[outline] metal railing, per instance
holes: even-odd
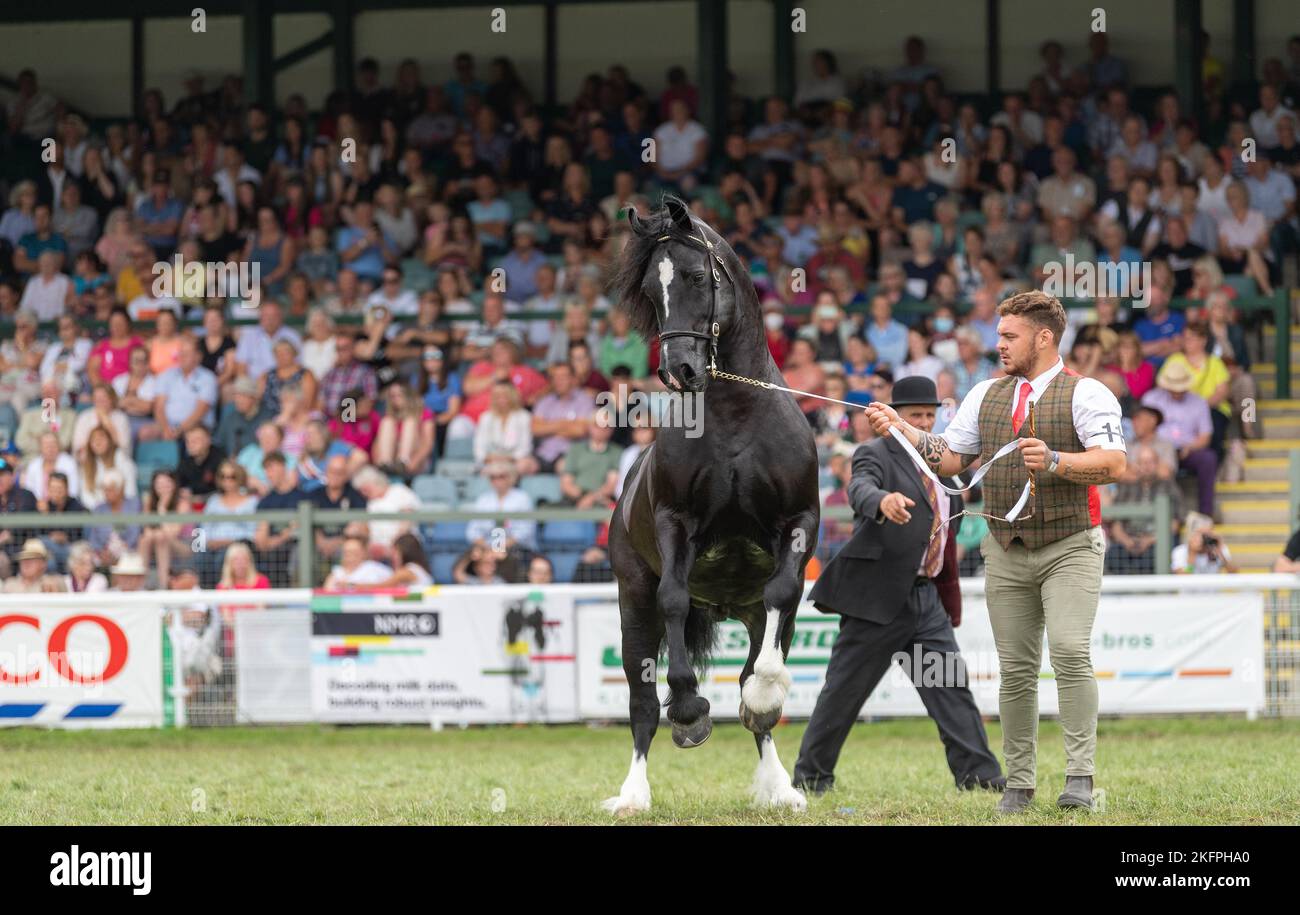
[[[577,521],[608,522],[612,512],[605,508],[580,509],[559,507],[525,511],[498,512],[471,510],[420,509],[406,512],[371,512],[363,510],[321,509],[305,500],[294,509],[268,510],[245,514],[192,512],[165,514],[142,513],[76,513],[64,514],[18,513],[3,515],[4,527],[22,536],[51,530],[153,528],[163,525],[193,525],[199,528],[221,524],[295,526],[296,531],[312,531],[312,536],[295,536],[292,549],[296,559],[296,586],[310,589],[319,585],[315,534],[320,528],[336,529],[353,522],[408,522],[416,526],[484,520],[499,524],[509,521]],[[1130,520],[1150,521],[1155,529],[1154,571],[1159,574],[1169,574],[1172,545],[1172,513],[1169,498],[1162,494],[1151,504],[1116,504],[1103,508],[1103,521]],[[825,523],[853,521],[853,511],[845,506],[823,507],[820,516]]]

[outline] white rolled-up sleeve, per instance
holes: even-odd
[[[1100,447],[1105,450],[1127,451],[1122,428],[1122,414],[1120,405],[1114,394],[1099,380],[1084,377],[1080,379],[1076,386],[1072,402],[1072,414],[1077,435],[1084,448]]]

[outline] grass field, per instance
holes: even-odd
[[[0,731],[0,824],[603,824],[613,821],[597,804],[618,791],[631,748],[626,728],[570,726],[431,731],[423,728],[335,728],[310,726],[166,731]],[[1294,824],[1300,821],[1300,721],[1184,718],[1100,722],[1097,789],[1104,789],[1104,812],[1058,812],[1053,803],[1064,778],[1059,726],[1045,720],[1040,731],[1039,797],[1034,811],[1013,821],[1026,823],[1151,824]],[[993,795],[954,789],[933,724],[926,719],[857,725],[844,751],[835,792],[811,801],[803,816],[751,810],[746,791],[757,759],[751,735],[736,724],[720,724],[704,747],[678,751],[662,728],[649,758],[654,810],[647,816],[625,822],[707,824],[975,824],[996,822]],[[804,726],[783,725],[774,733],[788,771]],[[1000,748],[998,724],[990,724],[990,740]]]

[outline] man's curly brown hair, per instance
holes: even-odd
[[[1047,328],[1052,332],[1054,341],[1059,347],[1067,321],[1065,310],[1057,298],[1039,290],[1018,293],[1002,301],[996,310],[999,315],[1017,315],[1032,323],[1037,328]]]

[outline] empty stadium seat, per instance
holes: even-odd
[[[460,504],[471,504],[481,495],[491,489],[490,484],[488,480],[480,476],[473,476],[461,481],[461,491]]]
[[[457,488],[454,481],[449,478],[432,474],[424,474],[414,478],[412,485],[413,490],[424,506],[429,507],[447,509],[455,507],[458,503]]]
[[[459,557],[459,553],[453,552],[439,552],[431,556],[433,580],[438,584],[454,584],[453,569],[456,562]]]
[[[557,504],[563,502],[563,494],[561,489],[559,476],[554,474],[538,474],[522,478],[519,484],[520,488],[532,498],[535,504],[548,503]]]
[[[442,551],[448,548],[455,548],[458,552],[467,547],[467,522],[443,522],[435,522],[435,523],[428,527],[428,542],[435,550]]]
[[[146,464],[161,467],[173,468],[177,466],[180,458],[178,442],[174,441],[157,440],[138,443],[135,452],[135,460],[138,465]]]
[[[1249,298],[1257,296],[1259,293],[1257,285],[1253,277],[1243,274],[1225,274],[1223,278],[1226,285],[1234,290],[1239,298]]]
[[[542,542],[544,549],[581,549],[592,545],[596,538],[596,525],[594,521],[578,520],[547,521],[542,528]]]
[[[474,476],[478,470],[473,460],[451,460],[443,459],[438,462],[435,472],[436,475],[454,480],[458,480]]]
[[[444,461],[451,460],[456,461],[474,460],[473,439],[466,437],[459,437],[446,439],[443,457]]]

